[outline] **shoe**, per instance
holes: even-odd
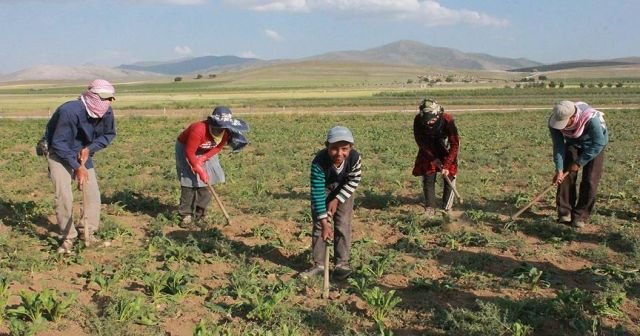
[[[572,222],[572,220],[571,215],[560,215],[558,219],[558,223],[564,224],[568,224]]]
[[[72,252],[73,246],[73,240],[71,239],[64,239],[61,244],[57,251],[58,254],[68,254]]]
[[[324,266],[320,265],[316,265],[311,268],[299,274],[300,278],[307,279],[316,276],[320,276],[324,274]]]
[[[586,222],[584,220],[574,219],[572,220],[571,221],[571,226],[575,228],[581,228],[585,226],[586,224]]]
[[[109,241],[104,241],[98,238],[93,235],[91,235],[85,239],[85,246],[88,247],[106,247],[111,246],[111,242]]]
[[[333,272],[333,278],[340,281],[344,280],[349,277],[352,273],[352,269],[348,266],[342,265],[337,265]]]
[[[179,225],[182,228],[187,228],[191,227],[191,226],[194,221],[192,216],[191,215],[187,215],[183,217]]]
[[[430,207],[426,207],[425,211],[425,215],[430,218],[435,217],[437,213],[437,210],[434,208]]]

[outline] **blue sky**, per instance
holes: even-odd
[[[0,73],[8,73],[39,64],[68,65],[94,64],[111,66],[142,61],[163,61],[192,56],[221,55],[234,55],[264,59],[297,58],[341,50],[361,50],[400,40],[413,40],[436,46],[448,47],[467,52],[477,52],[506,57],[522,57],[546,63],[580,59],[600,59],[640,55],[640,0],[482,0],[199,0],[0,0]]]

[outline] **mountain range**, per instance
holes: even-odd
[[[470,70],[547,71],[572,67],[635,64],[640,63],[640,58],[636,57],[603,61],[584,61],[566,62],[548,65],[524,58],[508,58],[479,53],[469,53],[450,48],[432,46],[414,41],[402,40],[373,48],[364,50],[354,50],[331,52],[302,59],[262,60],[255,58],[246,58],[234,56],[208,56],[188,58],[163,62],[140,62],[132,64],[123,64],[114,68],[87,65],[79,66],[37,66],[0,77],[0,81],[57,80],[66,80],[89,79],[99,77],[109,78],[115,80],[152,78],[162,76],[193,76],[199,74],[205,75],[251,68],[267,67],[276,64],[284,64],[305,61],[355,62],[377,64],[389,64],[403,66],[415,66],[448,69]]]

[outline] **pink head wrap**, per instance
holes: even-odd
[[[572,125],[561,130],[564,136],[570,138],[577,138],[581,136],[588,121],[592,118],[601,115],[601,112],[591,107],[585,103],[579,102],[576,105],[576,116]]]
[[[89,112],[95,114],[101,119],[111,106],[111,99],[115,99],[115,90],[111,83],[102,79],[97,79],[92,81],[85,92],[80,96]]]

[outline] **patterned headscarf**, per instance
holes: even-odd
[[[588,121],[594,117],[598,117],[603,124],[604,122],[603,113],[593,108],[587,104],[583,102],[576,102],[576,115],[573,124],[561,130],[564,136],[570,138],[577,138],[581,136]]]
[[[92,81],[85,92],[81,94],[80,98],[84,104],[87,110],[89,115],[93,117],[102,118],[111,105],[111,99],[114,99],[115,90],[111,83],[102,79],[97,79]]]

